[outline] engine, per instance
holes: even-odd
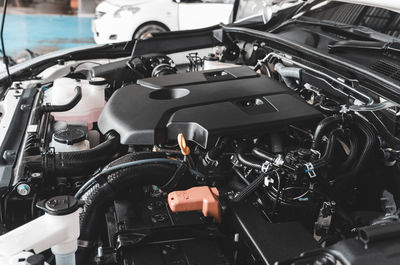
[[[369,97],[334,77],[323,83],[320,72],[272,53],[251,67],[219,61],[218,67],[197,71],[198,67],[177,66],[169,56],[154,54],[135,57],[101,65],[86,63],[75,65],[74,72],[40,86],[14,174],[13,184],[1,198],[1,215],[5,232],[42,215],[42,209],[48,214],[65,214],[70,207],[83,209],[79,216],[80,235],[77,241],[76,264],[132,265],[153,264],[195,265],[216,264],[333,264],[339,259],[330,255],[337,249],[360,249],[387,233],[384,228],[377,234],[371,226],[396,220],[397,185],[390,186],[397,165],[398,153],[389,143],[394,139],[375,114],[364,109],[366,105],[357,104]],[[301,254],[321,263],[293,263]],[[39,259],[52,263],[52,252],[46,251]],[[58,263],[64,257],[60,253],[56,258]]]

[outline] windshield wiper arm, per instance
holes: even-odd
[[[328,46],[330,54],[338,51],[342,51],[350,49],[363,50],[374,51],[378,51],[390,53],[400,54],[400,42],[391,42],[371,41],[367,41],[348,40],[344,40],[340,41],[333,42],[328,45]]]

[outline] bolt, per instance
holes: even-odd
[[[65,60],[63,59],[58,59],[57,62],[58,65],[64,65],[65,64]]]
[[[105,260],[104,256],[103,247],[101,246],[100,245],[97,249],[97,255],[94,260],[95,260],[96,264],[103,264],[104,258]]]
[[[20,107],[21,111],[29,110],[30,108],[31,107],[27,104],[22,104]]]
[[[30,194],[31,190],[31,188],[28,184],[22,183],[24,184],[19,184],[16,189],[18,194],[22,196],[26,196]]]
[[[234,235],[234,241],[235,243],[239,242],[239,235],[240,234],[236,233]]]
[[[16,157],[16,151],[12,150],[6,150],[3,154],[3,159],[7,161],[8,162],[12,162]]]
[[[38,173],[32,173],[31,176],[33,178],[40,178],[41,176],[41,174],[37,172]]]
[[[55,207],[58,203],[58,201],[54,199],[47,201],[47,206],[51,207]]]
[[[103,257],[103,250],[102,246],[99,246],[97,250],[97,256],[99,257]]]

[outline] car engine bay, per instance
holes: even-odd
[[[398,108],[350,78],[346,78],[320,65],[312,64],[258,41],[250,42],[246,39],[237,41],[235,46],[220,46],[214,53],[202,58],[194,51],[187,55],[189,64],[175,64],[171,57],[163,54],[151,53],[108,61],[59,62],[42,72],[42,79],[54,79],[46,83],[35,84],[35,95],[21,150],[18,155],[11,185],[1,196],[0,207],[2,230],[8,232],[39,217],[44,213],[58,215],[75,213],[80,207],[79,221],[80,233],[77,241],[76,264],[172,265],[241,264],[397,264],[400,227],[397,205],[400,194],[398,168],[400,141],[395,135]],[[43,251],[40,258],[51,264],[55,262],[50,250]],[[32,83],[22,81],[7,92],[16,93]],[[61,264],[64,253],[54,258]],[[37,254],[36,248],[22,249]]]

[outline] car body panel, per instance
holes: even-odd
[[[200,28],[218,24],[219,23],[229,23],[229,17],[232,11],[232,5],[228,4],[220,3],[179,3],[179,30],[183,30]]]
[[[92,30],[95,42],[99,44],[109,43],[113,43],[131,40],[138,29],[143,25],[149,23],[161,24],[169,30],[173,31],[180,30],[201,28],[217,24],[221,22],[225,23],[229,22],[229,17],[231,13],[233,4],[215,3],[178,3],[171,0],[156,0],[152,1],[130,0],[125,0],[121,2],[111,1],[105,1],[99,4],[96,10],[96,16],[92,23]],[[116,17],[114,15],[116,11],[125,6],[134,7],[140,9],[134,14],[125,14],[124,16]]]
[[[131,15],[127,14],[120,17],[114,17],[115,12],[122,6],[117,6],[104,2],[97,7],[96,13],[102,12],[105,14],[100,18],[94,19],[92,23],[92,30],[94,34],[95,43],[105,43],[127,41],[131,40],[138,27],[146,23],[153,21],[160,23],[172,30],[178,30],[178,23],[176,19],[178,12],[177,4],[169,0],[156,0],[154,1],[145,1],[145,4],[141,1],[133,1],[135,7],[141,9],[135,14]],[[116,38],[110,39],[111,35],[116,35]],[[162,5],[162,10],[158,7]]]

